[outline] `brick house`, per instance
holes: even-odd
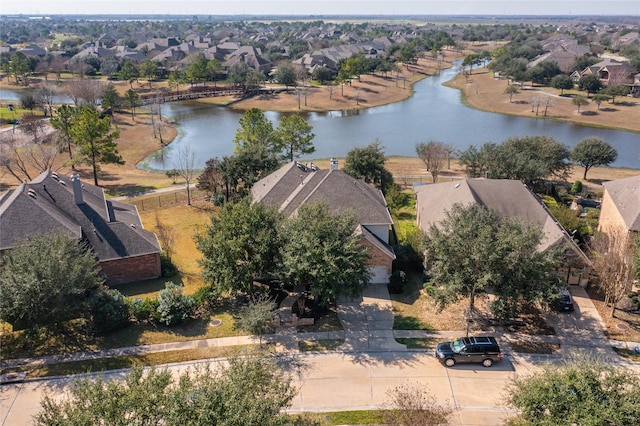
[[[392,264],[396,257],[393,249],[389,244],[389,236],[394,224],[381,191],[362,181],[354,178],[339,170],[337,161],[333,159],[329,170],[321,170],[313,164],[304,165],[298,162],[291,162],[257,182],[252,188],[252,197],[255,202],[261,202],[277,208],[287,217],[294,215],[298,208],[305,203],[322,202],[327,204],[331,210],[335,212],[347,209],[355,211],[358,224],[354,232],[359,238],[361,243],[369,248],[369,268],[372,275],[370,283],[387,283],[392,271]]]
[[[22,184],[17,188],[6,192],[0,196],[0,253],[17,246],[28,240],[30,235],[57,231],[63,231],[79,241],[86,241],[94,252],[108,285],[122,284],[142,280],[156,278],[161,275],[160,255],[161,249],[155,234],[144,229],[136,207],[132,205],[105,198],[103,189],[97,186],[81,182],[78,175],[66,176],[50,171],[46,171],[28,183]]]

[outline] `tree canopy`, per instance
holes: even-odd
[[[361,179],[368,183],[372,183],[385,192],[388,186],[393,184],[393,175],[384,167],[386,159],[383,146],[379,140],[375,140],[366,147],[357,147],[350,150],[347,154],[343,171],[356,179]]]
[[[106,424],[115,426],[136,425],[256,425],[275,426],[294,425],[296,421],[284,413],[296,393],[290,378],[272,359],[258,356],[230,358],[227,365],[201,366],[188,370],[175,379],[169,370],[152,368],[148,372],[139,367],[132,369],[123,380],[105,380],[102,376],[97,379],[86,378],[78,380],[68,396],[61,400],[48,395],[42,401],[41,410],[34,419],[36,425],[90,424],[95,425]]]
[[[59,233],[32,235],[26,244],[8,251],[0,258],[0,318],[12,324],[24,326],[28,328],[58,324],[63,321],[79,317],[86,313],[88,306],[88,296],[90,291],[98,289],[104,282],[94,255],[87,245],[81,243],[65,234]]]
[[[78,163],[86,163],[92,166],[94,180],[94,184],[98,186],[98,178],[99,164],[125,164],[122,158],[118,153],[116,140],[119,136],[119,131],[111,129],[111,123],[109,117],[100,118],[98,111],[86,107],[82,112],[75,116],[72,122],[70,130],[70,134],[75,144],[78,149],[74,161]]]
[[[593,167],[608,165],[615,161],[618,155],[617,150],[600,138],[594,137],[588,137],[579,142],[572,150],[570,156],[571,160],[584,168],[583,179],[587,180],[587,172]]]
[[[491,305],[492,312],[499,318],[509,318],[517,315],[520,301],[546,300],[558,287],[559,283],[554,273],[560,253],[551,249],[543,253],[536,251],[541,239],[541,230],[510,218],[499,218],[492,210],[477,204],[465,206],[457,204],[446,215],[445,219],[427,231],[424,238],[425,262],[429,278],[428,284],[434,288],[436,298],[442,308],[464,297],[469,297],[468,315],[473,316],[475,298],[480,292],[492,289],[498,297]]]
[[[640,378],[637,373],[622,367],[606,364],[587,355],[577,355],[560,365],[550,364],[544,365],[541,370],[531,375],[515,377],[510,385],[507,393],[509,404],[521,413],[508,423],[512,425],[629,425],[637,424],[640,407]]]
[[[283,157],[291,161],[300,154],[311,154],[316,151],[312,141],[315,136],[312,132],[312,126],[305,121],[302,117],[294,114],[290,114],[281,116],[278,127],[276,130],[276,150],[284,151]]]
[[[280,274],[285,282],[292,284],[305,284],[322,305],[327,305],[335,300],[340,295],[354,296],[359,294],[370,278],[367,262],[369,254],[366,247],[358,242],[358,237],[353,234],[356,224],[355,216],[349,211],[332,213],[326,204],[305,204],[300,207],[296,216],[287,220],[283,228],[283,243],[281,251],[281,267]]]
[[[239,121],[239,127],[236,132],[234,139],[236,146],[236,153],[240,152],[241,150],[250,146],[261,146],[266,147],[269,151],[273,152],[276,137],[273,125],[260,109],[252,108],[245,112],[243,116]]]

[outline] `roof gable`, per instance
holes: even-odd
[[[640,176],[636,176],[603,183],[606,193],[608,193],[629,231],[640,231]]]

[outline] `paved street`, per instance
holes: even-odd
[[[291,408],[291,412],[320,412],[384,407],[386,392],[396,386],[407,384],[426,386],[441,404],[452,405],[456,410],[451,423],[457,425],[501,425],[512,412],[504,406],[505,388],[511,379],[517,375],[533,374],[544,361],[561,362],[561,357],[578,348],[592,350],[598,353],[607,361],[629,365],[611,351],[609,341],[605,339],[600,317],[582,288],[571,288],[577,308],[575,313],[550,314],[550,319],[558,331],[558,336],[548,336],[549,340],[561,343],[561,352],[550,356],[540,355],[512,354],[508,342],[512,335],[496,333],[506,356],[502,362],[486,369],[480,365],[459,365],[448,369],[439,364],[430,351],[412,351],[397,343],[392,337],[433,337],[439,340],[449,339],[462,333],[458,332],[391,331],[393,320],[386,286],[372,286],[364,291],[362,298],[341,301],[338,311],[345,332],[286,335],[287,341],[312,338],[319,339],[345,337],[345,343],[338,352],[317,353],[279,352],[278,359],[282,366],[292,374],[294,386],[299,390]],[[0,424],[8,426],[29,424],[32,417],[39,409],[40,400],[45,393],[60,398],[73,382],[73,378],[64,377],[0,385]],[[151,346],[115,349],[99,353],[67,355],[64,359],[77,359],[89,357],[114,356],[120,353],[142,353],[181,348],[245,344],[256,338],[249,336],[241,336],[233,338],[212,339]],[[170,365],[169,369],[177,374],[200,362],[188,362]],[[53,358],[14,361],[25,363],[60,362]],[[107,378],[121,378],[125,372],[108,372]],[[265,340],[277,340],[280,336],[272,335]],[[214,364],[225,361],[211,360]]]

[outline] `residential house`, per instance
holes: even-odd
[[[613,59],[607,59],[586,68],[580,72],[575,71],[570,75],[576,82],[582,77],[588,75],[593,74],[598,76],[604,86],[613,85],[629,85],[634,83],[634,77],[639,73],[629,63],[628,61],[621,61]]]
[[[329,170],[322,170],[313,164],[304,165],[298,162],[291,162],[257,182],[252,188],[252,196],[254,201],[278,208],[287,217],[294,216],[301,205],[317,202],[326,203],[332,211],[353,210],[356,214],[358,225],[354,231],[359,236],[361,244],[368,246],[370,255],[369,266],[372,276],[371,283],[387,283],[392,271],[392,263],[395,258],[394,250],[389,244],[389,236],[393,226],[393,222],[381,191],[362,181],[355,179],[338,169],[338,163],[333,159]]]
[[[106,199],[102,188],[81,181],[77,174],[70,177],[50,171],[45,171],[30,182],[22,184],[17,188],[6,192],[0,196],[0,253],[25,243],[31,235],[59,231],[66,233],[79,241],[85,241],[93,250],[108,284],[113,285],[148,279],[156,278],[161,275],[160,255],[161,249],[155,234],[143,228],[137,209],[134,205]]]
[[[227,59],[223,62],[223,66],[227,69],[229,69],[238,63],[246,63],[249,67],[259,71],[265,72],[265,73],[271,70],[271,62],[268,60],[262,57],[261,49],[256,48],[252,46],[242,46],[228,55]]]
[[[603,183],[604,189],[599,222],[599,231],[606,233],[613,232],[614,229],[620,229],[632,237],[640,234],[640,175],[632,177],[610,181]]]
[[[501,218],[516,218],[540,228],[542,237],[538,250],[543,251],[556,246],[561,246],[565,248],[565,264],[568,283],[586,285],[588,278],[587,269],[590,265],[590,261],[569,235],[556,221],[538,197],[531,190],[519,180],[473,179],[462,180],[419,186],[415,188],[416,196],[417,222],[419,228],[424,231],[428,231],[432,226],[440,223],[455,204],[467,205],[472,204],[479,204],[492,210]]]

